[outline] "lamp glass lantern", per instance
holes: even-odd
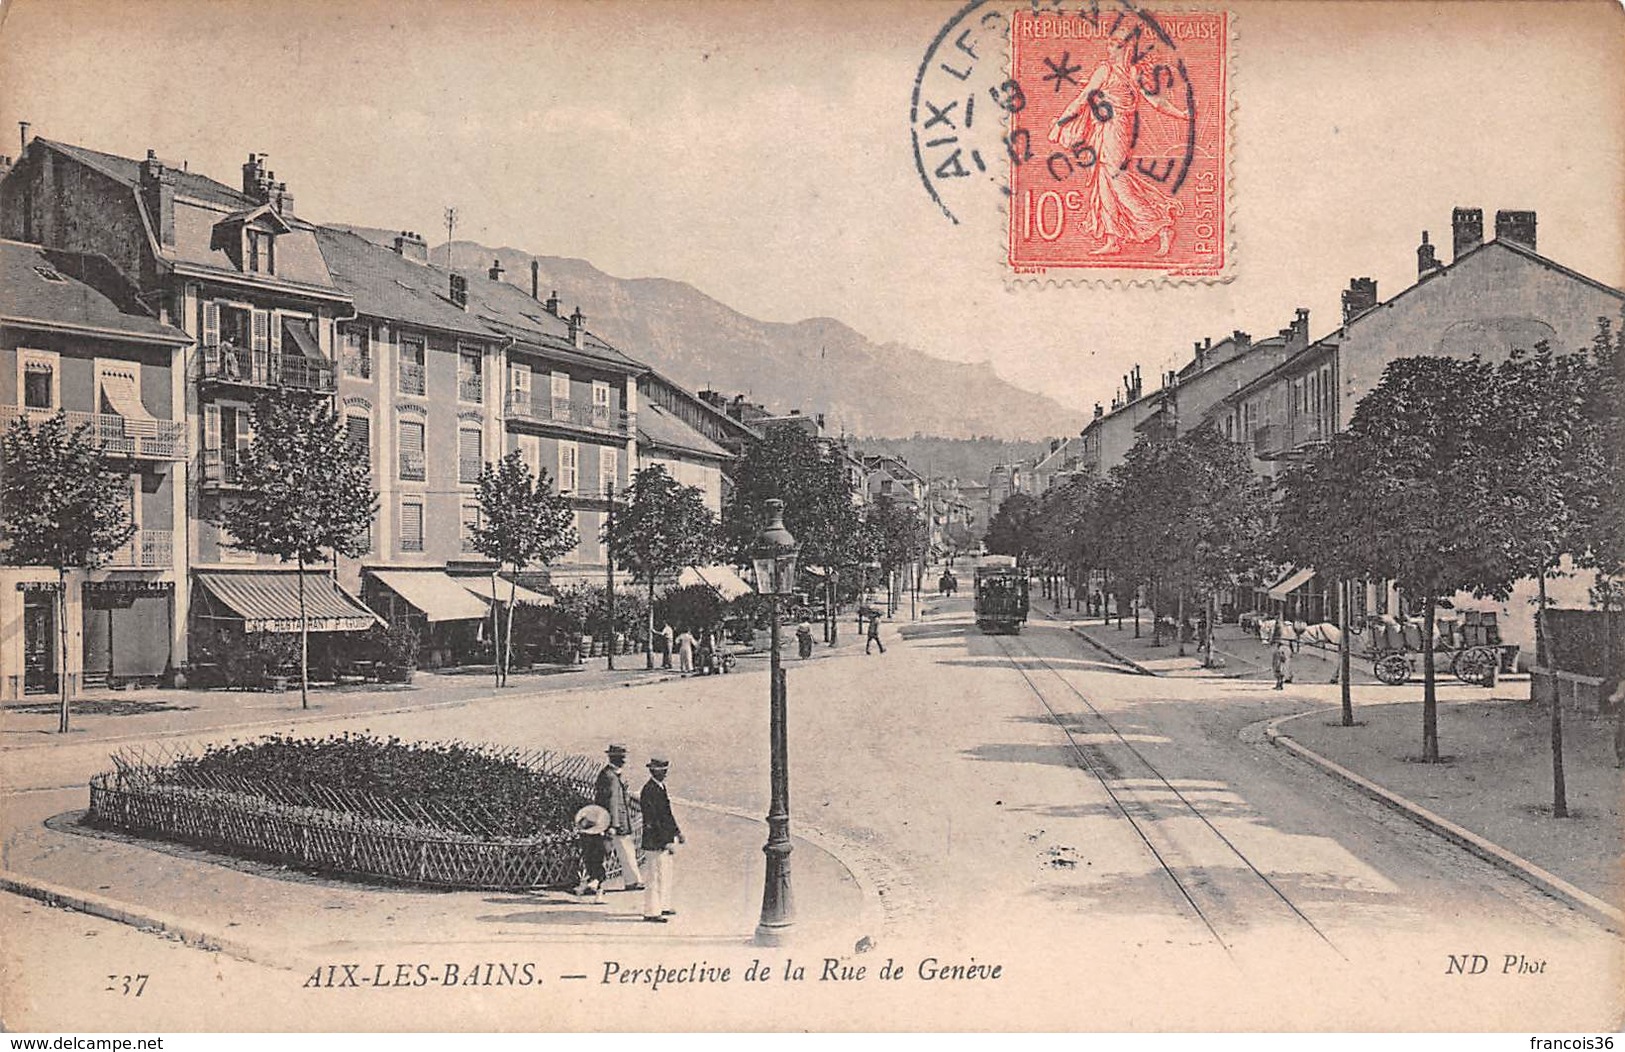
[[[766,506],[770,520],[758,537],[751,551],[757,590],[760,594],[783,596],[793,592],[796,584],[796,571],[799,548],[793,536],[783,525],[783,500],[768,500]]]

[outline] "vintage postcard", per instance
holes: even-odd
[[[1605,1048],[1624,1020],[1625,341],[1625,14],[1617,3],[1045,0],[536,1],[7,0],[0,9],[0,1028],[25,1033],[755,1031],[1518,1032],[1535,1048]]]

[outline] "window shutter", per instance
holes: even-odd
[[[278,316],[274,314],[268,314],[268,335],[270,352],[274,355],[281,355],[282,332],[284,321]]]
[[[221,427],[220,406],[213,404],[206,404],[204,408],[204,447],[206,454],[214,454],[214,459],[218,459],[221,445]]]
[[[251,318],[251,349],[256,352],[266,352],[269,347],[269,312],[261,310],[253,310]]]
[[[213,301],[202,301],[201,306],[201,316],[200,329],[203,345],[208,346],[218,346],[220,342],[220,308],[218,303]]]
[[[610,389],[607,383],[594,381],[592,389],[594,407],[608,409],[610,402]]]
[[[512,390],[517,394],[527,398],[531,389],[531,368],[527,365],[515,364],[510,368],[511,384]]]
[[[571,442],[560,442],[558,446],[558,484],[559,492],[564,493],[574,492],[578,487],[578,446]]]
[[[233,410],[237,415],[237,425],[236,429],[237,441],[237,446],[239,450],[245,449],[252,443],[254,436],[252,412],[247,409],[238,408]]]
[[[346,434],[348,445],[371,467],[370,417],[352,413],[346,417]]]
[[[618,484],[618,450],[613,447],[602,447],[600,451],[600,490],[607,496],[611,489]]]
[[[551,376],[551,396],[557,400],[568,400],[570,396],[570,378],[567,373],[553,372]]]

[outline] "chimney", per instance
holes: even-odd
[[[294,216],[294,196],[288,190],[286,182],[279,182],[275,184],[272,204],[280,216],[286,218]]]
[[[561,317],[560,313],[560,302],[557,291],[554,290],[544,305],[546,312],[555,317]]]
[[[393,248],[396,253],[404,258],[424,264],[428,264],[428,249],[425,241],[417,232],[402,231],[394,238]]]
[[[1094,405],[1093,417],[1098,420],[1104,416],[1104,410],[1102,404],[1097,401]]]
[[[531,292],[533,300],[539,300],[539,262],[533,258],[530,263],[531,279]]]
[[[269,178],[264,166],[265,154],[249,153],[247,162],[242,166],[242,193],[260,204],[268,201],[269,187]]]
[[[493,259],[492,265],[488,270],[488,278],[493,281],[501,281],[504,269],[499,259]]]
[[[148,150],[146,159],[141,163],[139,177],[140,195],[154,227],[154,233],[162,246],[174,246],[176,242],[175,232],[174,179],[173,174],[155,155],[154,151]]]
[[[19,121],[20,146],[19,159],[26,153],[29,129],[32,124],[28,121]]]
[[[815,414],[815,421],[817,428],[821,431],[825,428],[825,414],[821,413]]]
[[[1455,207],[1452,214],[1453,244],[1453,263],[1483,242],[1483,209]]]
[[[1252,341],[1251,335],[1241,330],[1234,330],[1231,336],[1232,342],[1237,348],[1239,353],[1244,353],[1250,349]]]
[[[1291,354],[1303,349],[1308,343],[1308,330],[1309,312],[1307,308],[1297,308],[1291,325],[1280,330],[1279,334],[1285,342],[1287,354]]]
[[[3,180],[13,166],[13,159],[8,155],[0,155],[0,180]]]
[[[1355,317],[1375,307],[1378,301],[1376,281],[1369,277],[1351,278],[1348,289],[1342,293],[1342,311],[1343,325],[1347,326]]]
[[[585,341],[586,318],[578,305],[568,320],[568,328],[569,338],[577,349],[583,349]]]
[[[1421,242],[1416,250],[1417,256],[1418,282],[1425,280],[1443,269],[1443,264],[1439,263],[1435,254],[1435,247],[1430,243],[1428,231],[1424,230],[1421,236]]]
[[[1052,454],[1060,447],[1060,440],[1056,438],[1051,438],[1049,445],[1049,449]]]
[[[1502,241],[1513,242],[1532,251],[1536,251],[1536,213],[1532,211],[1517,211],[1499,210],[1495,217],[1495,238]]]
[[[449,276],[449,297],[452,303],[461,309],[466,310],[468,302],[467,279],[462,275],[454,273]]]

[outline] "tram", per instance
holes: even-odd
[[[1016,566],[1013,557],[988,556],[975,571],[975,612],[978,629],[988,634],[1004,633],[1018,634],[1027,617],[1028,601],[1028,578],[1025,570]]]

